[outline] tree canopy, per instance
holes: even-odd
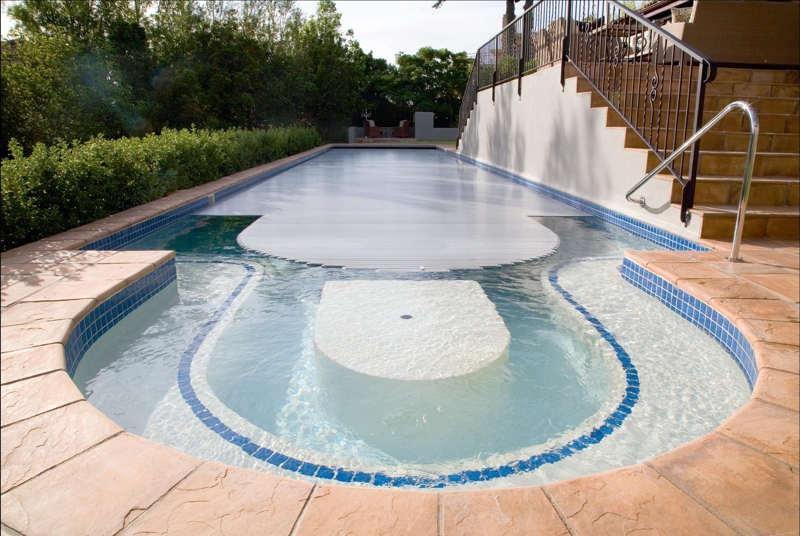
[[[301,124],[316,127],[327,140],[341,139],[349,123],[360,124],[360,113],[367,109],[379,124],[391,125],[419,110],[436,112],[437,126],[452,126],[457,119],[458,108],[471,63],[464,54],[425,47],[414,54],[399,54],[393,63],[364,52],[351,31],[345,31],[333,0],[321,0],[314,15],[306,18],[293,0],[23,0],[7,9],[16,26],[2,44],[2,102],[0,109],[3,151],[14,137],[28,153],[38,141],[52,146],[58,140],[84,140],[100,134],[108,138],[140,136],[167,128],[263,128],[273,125]]]

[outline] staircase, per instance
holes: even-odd
[[[767,70],[720,68],[714,81],[707,85],[704,103],[703,125],[729,103],[740,99],[749,103],[756,109],[760,127],[755,165],[744,229],[744,237],[797,238],[800,233],[800,73],[796,70]],[[699,238],[730,239],[733,235],[749,136],[749,123],[743,114],[733,111],[701,139],[694,205],[690,211],[693,227],[699,228]],[[577,93],[591,92],[591,105],[595,108],[608,107],[607,128],[626,129],[625,150],[648,152],[647,168],[642,170],[642,177],[659,164],[660,160],[647,146],[641,138],[577,70],[571,65],[567,68],[566,77],[578,77]],[[657,176],[660,180],[672,182],[672,203],[679,208],[682,189],[680,184],[670,173]],[[673,124],[676,118],[674,111],[655,118],[654,124]],[[681,113],[677,118],[679,124],[692,123],[694,113]],[[677,81],[671,98],[677,105]],[[684,173],[688,173],[688,151],[683,167]],[[687,90],[684,86],[680,104],[685,102]],[[680,131],[677,135],[677,145],[683,142]]]

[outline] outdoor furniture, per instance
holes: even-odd
[[[382,137],[381,127],[375,126],[374,120],[364,120],[364,134],[366,138],[378,138]]]
[[[393,137],[398,138],[406,138],[410,137],[410,121],[406,120],[401,120],[399,126],[393,128]]]

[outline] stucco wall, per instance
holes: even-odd
[[[434,128],[434,112],[414,112],[414,119],[415,137],[420,140],[453,141],[458,137],[458,128]]]
[[[607,109],[590,107],[590,93],[576,94],[577,77],[568,79],[563,93],[559,80],[560,70],[557,66],[525,77],[522,81],[522,96],[517,96],[517,80],[496,87],[496,98],[493,104],[491,89],[478,92],[478,105],[473,110],[459,147],[459,153],[510,172],[529,180],[541,183],[688,238],[697,238],[697,233],[680,222],[678,210],[669,205],[671,183],[655,179],[636,193],[646,196],[648,207],[642,208],[625,200],[625,193],[646,174],[646,151],[624,149],[625,128],[606,128]]]

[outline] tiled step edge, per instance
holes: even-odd
[[[69,337],[65,346],[66,371],[72,378],[80,361],[90,347],[104,334],[145,302],[177,279],[176,265],[174,257],[132,284],[124,288],[101,303],[84,317],[73,330]]]
[[[609,209],[539,183],[537,183],[501,169],[454,152],[446,151],[438,148],[457,159],[471,164],[516,183],[545,196],[554,199],[574,208],[576,208],[621,228],[637,236],[670,250],[683,251],[708,251],[708,248],[689,240],[663,230],[653,225],[647,224]]]
[[[703,301],[680,289],[671,283],[626,257],[621,268],[622,277],[631,284],[657,299],[717,341],[735,361],[744,374],[752,391],[758,375],[758,369],[753,348],[739,329],[721,313]]]

